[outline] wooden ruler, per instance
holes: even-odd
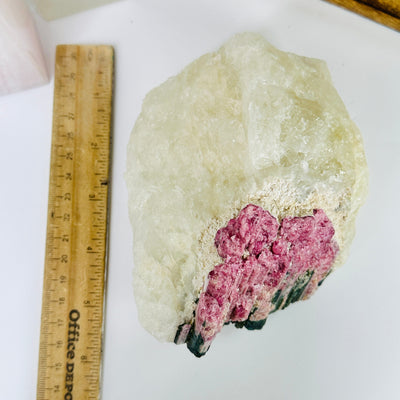
[[[48,210],[47,235],[44,276],[37,393],[37,400],[99,399],[102,347],[103,313],[107,240],[110,146],[113,70],[113,48],[108,46],[93,46],[59,45],[56,54],[53,123]]]

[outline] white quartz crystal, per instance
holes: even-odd
[[[29,88],[43,84],[48,81],[48,77],[39,39],[37,35],[34,23],[28,9],[23,0],[0,0],[0,95],[6,94]]]
[[[36,10],[41,16],[47,20],[51,20],[63,17],[82,11],[101,6],[102,5],[113,2],[117,1],[119,0],[27,0],[33,5]]]
[[[260,205],[277,217],[311,215],[314,208],[322,208],[333,223],[340,250],[336,265],[343,263],[354,234],[355,215],[366,196],[368,176],[360,132],[350,118],[333,85],[325,62],[279,51],[258,34],[244,33],[235,36],[216,52],[204,55],[147,95],[129,141],[126,180],[129,193],[130,216],[134,234],[134,289],[140,320],[144,327],[160,340],[172,341],[178,325],[191,320],[196,300],[210,270],[221,261],[213,243],[216,232],[249,203]]]

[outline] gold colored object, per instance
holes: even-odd
[[[400,0],[330,0],[324,0],[343,7],[391,28],[400,32]]]
[[[80,399],[99,399],[100,389],[103,318],[107,241],[112,96],[113,74],[113,47],[107,46],[59,45],[56,54],[54,100],[46,248],[44,276],[37,393],[37,400]]]

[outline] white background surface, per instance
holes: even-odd
[[[52,76],[56,44],[67,43],[111,44],[115,46],[116,63],[110,256],[104,361],[103,399],[239,399],[243,398],[290,399],[400,399],[400,263],[399,259],[400,189],[400,34],[356,15],[318,0],[201,0],[126,0],[97,9],[48,23],[38,19],[38,27],[48,66]],[[131,285],[132,256],[131,247],[132,239],[127,210],[127,195],[123,179],[125,169],[127,141],[146,92],[180,70],[188,63],[204,53],[215,49],[233,34],[245,30],[261,32],[277,48],[327,60],[336,86],[353,118],[363,133],[370,172],[370,195],[358,218],[358,230],[348,262],[328,279],[312,299],[290,306],[287,310],[272,315],[261,332],[249,332],[225,326],[204,358],[198,360],[183,346],[159,343],[139,326]],[[53,86],[51,82],[46,86],[0,98],[0,249],[1,261],[0,298],[1,302],[0,353],[0,400],[35,399],[39,339],[52,112]]]

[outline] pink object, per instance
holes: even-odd
[[[194,332],[192,336],[196,338],[195,345],[198,356],[204,355],[212,341],[225,323],[235,322],[252,329],[260,329],[270,312],[287,306],[291,303],[311,295],[329,272],[339,249],[337,243],[333,240],[334,228],[323,210],[314,210],[313,215],[304,217],[288,217],[283,219],[280,224],[270,213],[255,205],[248,205],[239,213],[238,217],[229,221],[226,227],[220,229],[216,234],[215,243],[219,254],[224,259],[224,263],[218,265],[209,273],[207,286],[200,296],[195,314]],[[190,333],[186,325],[185,334]]]
[[[279,225],[276,219],[268,212],[259,207],[253,205],[249,205],[244,208],[236,219],[231,219],[226,227],[219,230],[216,235],[215,242],[219,255],[223,258],[235,255],[242,256],[245,248],[249,250],[250,254],[258,255],[265,244],[270,244],[275,240],[278,230]]]
[[[34,22],[29,12],[28,8],[22,0],[0,0],[0,95],[2,95],[44,84],[48,82],[48,77],[40,43],[37,34]]]

